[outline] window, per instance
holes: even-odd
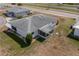
[[[34,32],[31,33],[34,34]]]
[[[12,26],[12,29],[16,31],[17,31],[16,27]]]
[[[43,32],[40,30],[38,30],[38,34],[39,34],[45,37],[49,35],[50,34],[47,34]]]

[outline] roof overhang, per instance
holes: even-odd
[[[48,24],[44,26],[39,29],[40,30],[48,34],[51,32],[49,31],[52,31],[55,25],[55,23],[51,23],[49,24]]]

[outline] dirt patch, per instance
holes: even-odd
[[[7,51],[8,52],[5,48],[0,48],[0,56],[5,55],[7,55]]]

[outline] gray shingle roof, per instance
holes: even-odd
[[[31,10],[23,8],[15,7],[13,8],[11,8],[6,11],[11,12],[17,13],[22,12],[26,12],[27,10],[27,12]]]
[[[54,24],[51,23],[49,24],[48,24],[40,28],[41,31],[45,33],[50,34],[50,33],[54,28],[56,24],[57,23],[52,23]]]
[[[73,28],[75,28],[79,29],[79,17],[77,17],[76,20],[76,22],[73,26]]]
[[[37,30],[43,26],[52,22],[53,24],[56,20],[56,17],[52,17],[41,14],[37,14],[39,15],[34,15],[27,18],[25,18],[17,20],[11,21],[10,24],[11,24],[15,27],[20,29],[21,30],[26,32],[26,34],[29,30],[29,32],[33,32]],[[30,29],[27,28],[31,27],[30,28]],[[30,26],[29,27],[29,25],[30,25]]]
[[[75,28],[79,29],[79,21],[76,21],[78,22],[74,24],[73,27],[74,28]]]

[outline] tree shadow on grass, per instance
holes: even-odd
[[[23,48],[30,46],[28,45],[30,44],[27,44],[23,41],[24,40],[14,34],[9,32],[4,31],[4,33],[5,33],[10,37],[16,42]]]
[[[75,36],[74,35],[74,30],[72,30],[72,32],[66,37],[68,37],[75,40],[79,41],[79,37]]]

